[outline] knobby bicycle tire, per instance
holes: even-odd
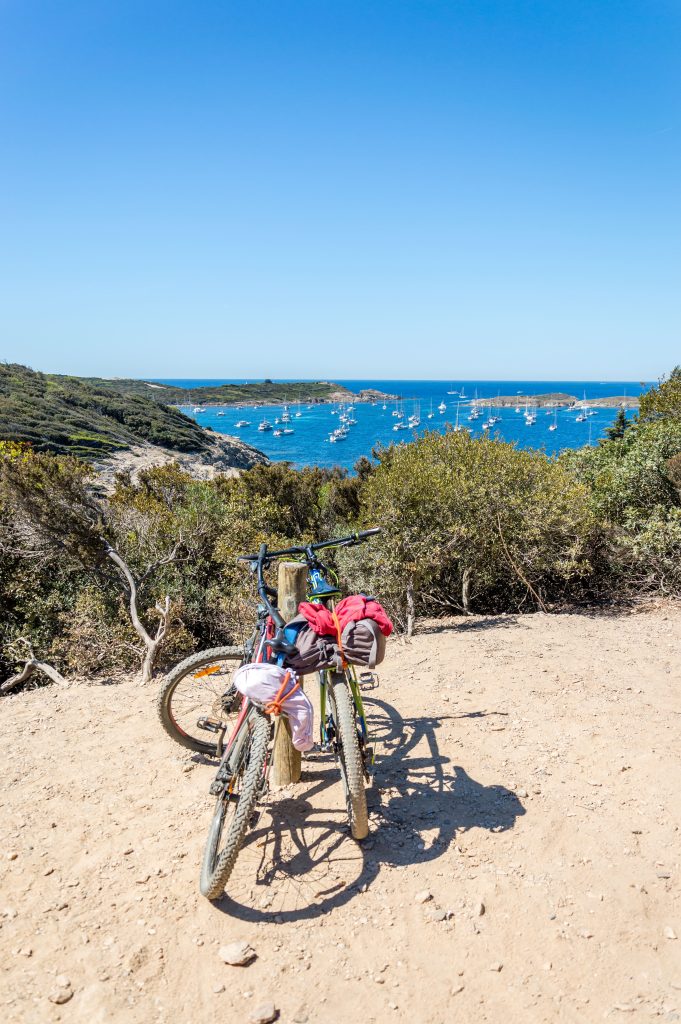
[[[179,685],[188,675],[208,666],[213,662],[228,659],[243,660],[244,653],[242,647],[226,646],[202,651],[190,656],[175,666],[165,678],[157,699],[157,712],[162,728],[175,742],[188,749],[215,757],[217,750],[217,743],[201,739],[188,735],[177,722],[172,709],[173,698]],[[212,708],[206,707],[205,713],[208,717]]]
[[[332,697],[337,720],[336,724],[339,736],[341,771],[346,790],[348,816],[353,839],[360,840],[366,838],[368,831],[368,816],[362,757],[360,749],[354,710],[354,702],[348,685],[344,675],[335,673],[331,677]]]
[[[209,899],[215,900],[221,897],[233,869],[253,812],[257,802],[266,762],[270,730],[270,722],[266,715],[253,706],[242,728],[252,725],[251,739],[242,749],[238,764],[233,769],[236,775],[241,775],[241,784],[238,796],[222,794],[218,797],[203,856],[200,879],[200,892]],[[227,814],[229,809],[233,809],[222,849],[218,852]]]

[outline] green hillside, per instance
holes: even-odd
[[[209,446],[210,436],[195,422],[178,411],[156,401],[147,393],[122,393],[114,388],[100,387],[86,379],[42,374],[17,364],[0,364],[0,440],[28,441],[38,450],[90,458],[125,449],[144,442],[182,452],[201,452]]]
[[[330,382],[310,382],[276,383],[269,381],[245,384],[229,384],[213,386],[205,386],[189,389],[157,384],[141,380],[121,378],[63,378],[53,375],[52,380],[78,380],[87,385],[109,393],[150,397],[159,402],[176,405],[199,404],[218,404],[223,405],[253,403],[272,404],[328,400],[332,394],[344,393],[351,394],[344,388]]]

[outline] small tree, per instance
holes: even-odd
[[[111,578],[106,566],[113,567],[126,598],[131,623],[143,645],[141,676],[143,683],[151,679],[159,651],[166,637],[172,615],[172,603],[167,593],[144,612],[140,607],[141,597],[159,569],[181,558],[182,542],[181,537],[155,557],[147,557],[143,567],[135,571],[115,546],[106,505],[91,488],[92,470],[75,458],[23,453],[19,456],[5,452],[0,459],[0,485],[3,503],[14,512],[16,536],[24,555],[40,557],[55,551],[64,560],[72,560],[87,570],[101,587]]]
[[[626,411],[622,405],[619,410],[611,427],[605,429],[605,433],[610,441],[614,441],[622,438],[629,427],[630,423],[626,415]]]

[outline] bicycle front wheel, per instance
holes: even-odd
[[[360,840],[366,838],[368,831],[368,816],[362,757],[361,755],[354,703],[344,674],[335,673],[330,676],[330,693],[338,734],[340,767],[345,790],[349,822],[353,839]]]
[[[270,732],[270,721],[264,713],[253,705],[236,739],[235,750],[228,762],[232,771],[232,777],[222,794],[218,797],[205,848],[200,877],[200,892],[210,900],[220,899],[231,874],[257,802],[264,778]],[[247,730],[243,742],[240,737],[243,730]]]

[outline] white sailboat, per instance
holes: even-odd
[[[454,429],[455,432],[459,432],[464,428],[459,424],[460,406],[461,402],[457,402],[456,417]]]
[[[478,405],[478,393],[476,388],[475,395],[473,401],[471,405],[471,411],[469,417],[468,416],[469,421],[475,421],[479,419],[482,414],[482,410]]]
[[[427,418],[431,420],[434,416],[433,405],[432,399],[431,397],[430,404],[430,409],[428,413],[427,414]]]
[[[438,410],[440,414],[444,414],[446,411],[446,405],[444,401],[442,401],[438,407]]]
[[[554,414],[554,422],[548,426],[550,431],[554,431],[556,430],[558,425],[557,422],[557,409],[555,409]]]
[[[413,412],[408,421],[408,425],[410,429],[416,429],[420,424],[420,404],[415,401],[413,407]]]

